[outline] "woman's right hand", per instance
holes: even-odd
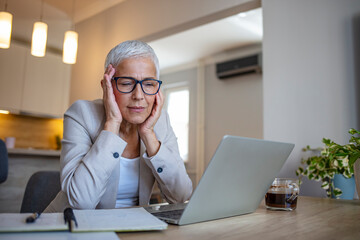
[[[104,128],[104,130],[110,131],[118,135],[119,133],[120,127],[122,120],[122,116],[115,98],[111,81],[115,73],[115,69],[110,63],[104,74],[104,76],[102,80],[101,79],[101,84],[103,91],[103,99],[106,116],[106,120]]]

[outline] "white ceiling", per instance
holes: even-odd
[[[197,61],[197,60],[223,51],[248,45],[262,42],[263,31],[262,22],[262,9],[258,8],[250,11],[233,16],[198,27],[167,37],[148,43],[153,47],[159,58],[161,69],[165,69],[180,65]]]
[[[82,21],[107,9],[126,0],[0,0],[0,10],[3,10],[6,2],[8,3],[8,11],[9,11],[15,14],[21,14],[17,17],[21,18],[26,17],[31,17],[38,18],[40,15],[42,1],[44,4],[44,19],[49,19],[64,18],[73,19],[75,23]]]
[[[244,15],[243,13],[198,27],[170,36],[148,43],[153,47],[159,58],[161,69],[169,68],[175,66],[195,61],[201,58],[226,50],[250,44],[258,43],[262,41],[262,13],[261,9],[256,9],[248,12]],[[72,18],[77,23],[97,14],[115,5],[130,0],[74,0],[44,0],[43,13],[43,21],[48,24],[48,46],[58,49],[62,49],[64,33],[72,27]],[[7,0],[8,5],[7,10],[13,14],[13,30],[12,35],[14,39],[30,42],[32,33],[33,23],[40,20],[41,6],[42,0]],[[0,11],[4,9],[5,0],[0,0]]]

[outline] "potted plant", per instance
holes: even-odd
[[[347,178],[351,178],[354,173],[354,163],[356,162],[355,166],[356,170],[355,175],[358,192],[360,194],[359,190],[360,188],[360,171],[360,161],[355,161],[360,158],[360,132],[354,129],[350,129],[349,132],[351,136],[348,144],[340,145],[329,139],[323,138],[323,142],[325,145],[323,149],[311,149],[308,145],[303,151],[318,151],[321,153],[302,160],[302,164],[307,165],[304,167],[300,166],[296,171],[296,175],[299,176],[301,184],[301,177],[304,176],[311,180],[322,181],[321,187],[326,190],[328,198],[333,196],[337,198],[342,195],[342,190],[334,186],[334,180],[335,174],[340,174]]]

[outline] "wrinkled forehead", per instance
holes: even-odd
[[[121,70],[132,70],[140,72],[146,71],[144,70],[149,71],[150,67],[153,72],[153,77],[158,78],[159,78],[159,69],[158,69],[156,64],[151,56],[134,56],[126,58],[120,60],[117,64],[112,64],[116,71],[117,72]]]
[[[115,71],[115,76],[125,76],[137,78],[157,78],[157,70],[155,65],[152,59],[147,57],[138,57],[134,58],[128,58],[121,61],[115,68],[116,72]]]

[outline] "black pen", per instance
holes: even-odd
[[[40,217],[41,213],[36,212],[34,213],[30,216],[26,218],[26,223],[32,223],[36,221],[36,219],[38,219]]]
[[[78,226],[78,225],[74,214],[72,208],[66,208],[64,211],[64,218],[65,224],[68,223],[70,233],[71,231],[72,233],[72,226],[74,223],[77,228]]]

